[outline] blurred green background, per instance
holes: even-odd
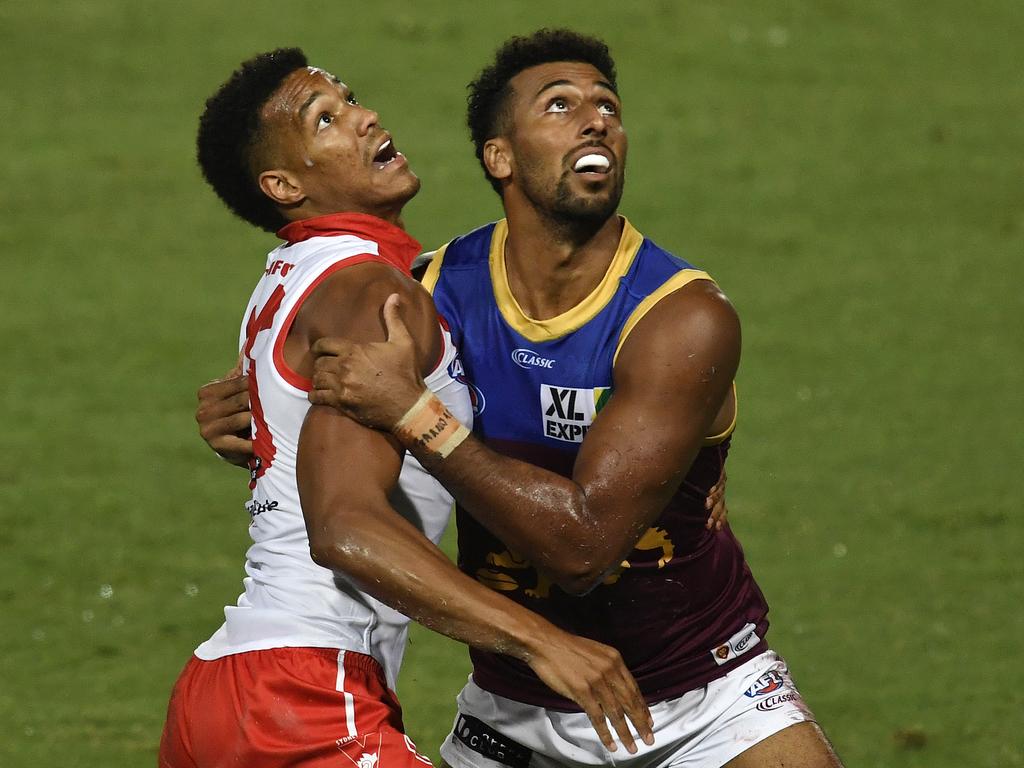
[[[244,57],[281,45],[296,45],[347,81],[378,112],[423,180],[423,193],[406,210],[409,230],[430,248],[499,214],[498,200],[481,178],[463,125],[464,87],[506,35],[564,24],[607,38],[618,61],[632,156],[623,212],[647,235],[714,274],[740,310],[746,343],[739,377],[741,418],[730,466],[731,519],[773,608],[772,638],[848,766],[1023,766],[1024,529],[1018,511],[1024,443],[1024,293],[1024,6],[1017,0],[912,0],[481,4],[464,0],[325,4],[55,0],[0,3],[3,118],[0,122],[0,321],[4,355],[0,460],[0,766],[153,766],[170,686],[193,648],[217,627],[239,591],[246,535],[245,474],[216,460],[199,441],[192,418],[195,388],[233,365],[241,310],[275,240],[230,217],[201,180],[193,160],[194,130],[202,102]],[[415,630],[399,690],[412,737],[432,756],[452,721],[452,698],[469,669],[462,646]]]

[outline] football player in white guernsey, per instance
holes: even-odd
[[[234,214],[286,241],[268,257],[243,318],[240,346],[252,409],[250,534],[243,595],[225,610],[225,624],[197,650],[174,687],[160,750],[161,766],[321,766],[367,763],[413,766],[427,762],[404,734],[399,707],[392,690],[404,648],[407,617],[462,642],[522,659],[550,686],[586,709],[603,743],[615,750],[612,729],[630,752],[637,750],[630,727],[649,744],[652,720],[634,681],[615,649],[569,634],[461,573],[435,546],[449,515],[451,498],[388,433],[364,427],[333,409],[308,404],[314,341],[325,334],[362,342],[385,339],[380,307],[390,294],[403,298],[403,319],[417,348],[417,364],[450,427],[421,435],[425,447],[446,456],[465,438],[470,413],[466,388],[448,376],[457,356],[428,295],[408,272],[419,245],[402,230],[401,211],[420,184],[374,112],[359,104],[349,87],[326,71],[309,66],[300,49],[281,49],[249,59],[207,102],[197,141],[199,163],[207,180]]]

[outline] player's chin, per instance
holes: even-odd
[[[421,180],[407,167],[399,172],[393,173],[385,182],[381,191],[388,199],[407,201],[417,194],[421,186]]]
[[[578,215],[585,218],[606,218],[615,212],[622,196],[614,186],[607,186],[599,189],[590,189],[571,196],[568,207]]]

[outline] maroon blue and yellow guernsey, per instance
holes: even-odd
[[[710,279],[708,275],[653,244],[623,219],[623,233],[611,265],[597,288],[572,310],[546,321],[527,318],[510,291],[504,264],[505,220],[488,225],[452,241],[438,252],[423,278],[461,351],[463,370],[450,372],[465,377],[474,399],[474,433],[494,450],[570,477],[582,439],[612,393],[613,368],[618,350],[637,322],[662,298],[694,279]],[[706,441],[678,491],[620,568],[586,596],[571,596],[544,578],[523,558],[511,551],[463,510],[457,510],[460,569],[571,632],[609,644],[619,650],[649,703],[673,698],[710,682],[766,648],[767,605],[747,566],[740,545],[730,531],[706,531],[706,493],[722,473],[732,429]],[[510,657],[472,650],[474,680],[480,687],[507,698],[559,710],[578,711],[578,707],[547,688],[526,665]]]

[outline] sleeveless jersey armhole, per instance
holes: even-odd
[[[693,281],[702,279],[715,282],[705,271],[693,269],[683,269],[673,275],[654,291],[641,301],[629,316],[620,332],[612,363],[614,367],[622,347],[629,335],[642,318],[662,299]]]
[[[620,333],[613,358],[613,370],[622,347],[629,335],[644,316],[661,300],[688,284],[696,280],[706,280],[715,283],[709,274],[701,270],[691,269],[684,269],[674,274],[639,304],[629,316]],[[727,428],[719,434],[705,437],[702,445],[710,446],[719,444],[729,437],[735,429],[738,415],[738,399],[736,405],[733,416]],[[735,399],[735,381],[732,386]]]
[[[362,254],[344,258],[323,270],[303,291],[299,298],[292,306],[274,341],[273,354],[274,366],[279,374],[289,385],[308,393],[312,388],[312,380],[302,376],[290,367],[284,357],[284,345],[299,311],[309,297],[323,282],[341,269],[369,262],[376,262],[394,268],[394,266],[375,254]]]
[[[704,447],[719,445],[732,435],[735,429],[738,419],[738,397],[736,384],[734,380],[731,385],[734,402],[733,414],[729,424],[720,434],[704,437],[703,444]]]

